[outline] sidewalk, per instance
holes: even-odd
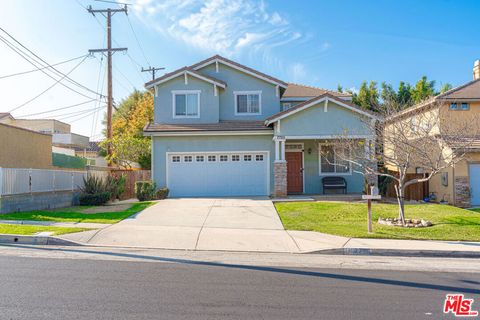
[[[210,245],[205,244],[199,248],[192,248],[188,250],[197,251],[251,252],[264,252],[314,254],[368,255],[403,256],[450,257],[480,257],[480,242],[444,241],[420,240],[367,239],[351,238],[337,236],[310,231],[286,231],[296,246],[287,250],[281,251],[277,250],[273,251],[259,251],[256,246],[249,247],[250,241],[245,241],[243,246],[239,249],[232,250],[228,244],[223,245],[221,241],[209,241]],[[90,231],[63,235],[56,237],[64,240],[73,241],[79,244],[90,246],[121,247],[112,245],[101,245],[93,243],[88,242],[99,230],[92,230]],[[149,248],[154,249],[178,249],[185,250],[180,242],[176,248],[174,243],[170,242],[167,247],[158,246]]]

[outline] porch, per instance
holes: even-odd
[[[336,157],[337,152],[348,152],[339,148],[344,148],[339,146],[337,137],[325,136],[306,137],[286,136],[274,136],[275,149],[274,172],[274,197],[287,199],[297,195],[310,198],[314,201],[352,201],[359,200],[364,190],[365,181],[364,176],[352,167],[351,163]],[[345,183],[345,188],[334,188],[324,190],[323,178],[334,177]],[[355,139],[364,140],[366,146],[371,145],[371,136],[354,136]],[[367,148],[364,152],[370,152]]]

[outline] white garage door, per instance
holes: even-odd
[[[229,152],[227,153],[185,153],[179,154],[171,153],[167,154],[167,185],[170,190],[170,195],[174,197],[207,196],[241,196],[268,195],[269,171],[269,167],[268,152]]]

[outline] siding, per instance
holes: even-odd
[[[371,134],[364,122],[359,114],[329,101],[328,104],[327,112],[324,112],[324,104],[323,102],[298,112],[288,117],[281,120],[280,130],[279,134],[284,136],[295,135],[299,136],[316,135],[342,135],[347,134],[364,135]]]
[[[272,115],[281,111],[280,98],[276,96],[276,92],[275,85],[249,75],[227,66],[219,63],[219,72],[217,73],[215,69],[215,63],[198,70],[199,72],[223,81],[227,83],[227,88],[220,91],[220,120],[262,120]],[[262,111],[262,115],[243,115],[241,116],[235,115],[235,110],[234,91],[262,91],[262,102],[261,100]]]
[[[214,88],[213,84],[198,79],[191,76],[188,77],[188,84],[185,86],[184,77],[183,75],[158,86],[158,95],[154,100],[155,107],[154,110],[154,119],[155,123],[169,123],[174,124],[197,123],[215,123],[219,121],[219,97],[214,95]],[[172,90],[200,90],[200,118],[185,118],[173,119],[173,111]],[[219,94],[224,89],[218,88]]]

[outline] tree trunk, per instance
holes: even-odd
[[[399,186],[395,185],[396,193],[397,193],[397,197],[399,208],[399,218],[401,221],[403,226],[404,224],[405,226],[405,220],[404,201],[404,187],[403,185],[399,183]]]

